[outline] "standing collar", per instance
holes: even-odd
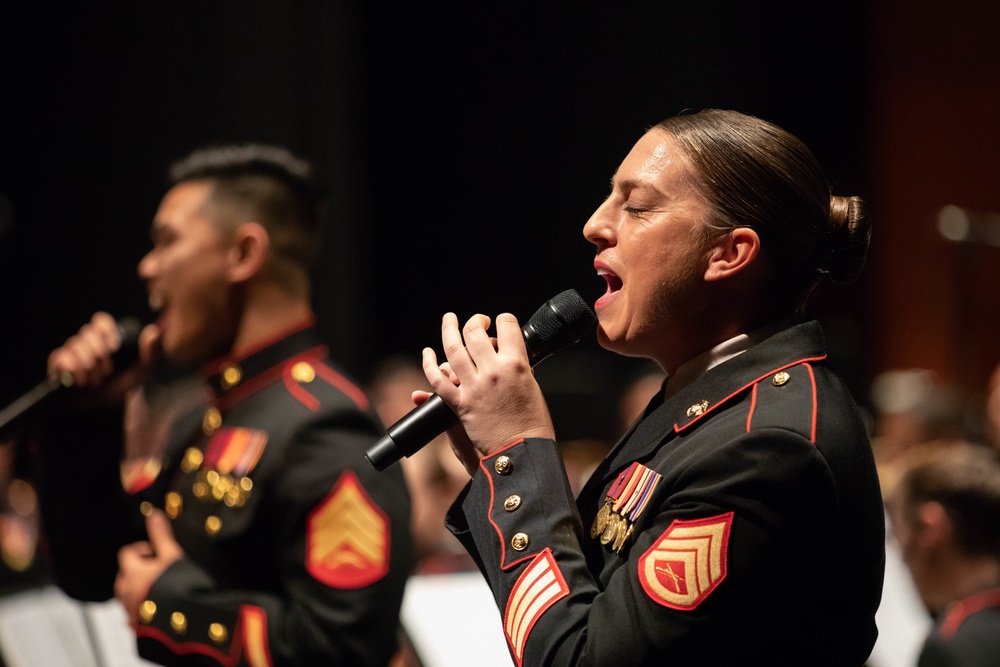
[[[317,356],[326,356],[326,350],[315,327],[314,321],[311,317],[292,325],[273,338],[262,341],[255,347],[241,355],[228,354],[205,365],[201,372],[218,399],[227,394],[248,392],[263,380],[262,376],[288,358],[313,349],[317,350]]]
[[[748,333],[741,333],[699,354],[680,365],[665,382],[665,398],[668,399],[690,384],[707,371],[739,355],[777,333],[793,326],[794,322],[787,318],[772,322]]]

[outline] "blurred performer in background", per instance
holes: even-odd
[[[599,343],[619,354],[652,358],[669,377],[633,427],[607,456],[574,503],[560,459],[548,409],[532,374],[519,325],[510,313],[497,316],[495,342],[489,336],[490,318],[477,314],[462,326],[450,312],[442,320],[443,364],[430,349],[424,351],[424,370],[432,387],[461,419],[449,436],[472,479],[448,514],[449,526],[473,554],[493,590],[516,665],[863,665],[872,648],[883,572],[884,517],[874,463],[864,424],[846,387],[829,367],[820,325],[797,320],[824,274],[841,283],[859,277],[871,233],[861,199],[832,196],[818,161],[798,139],[774,125],[734,112],[709,110],[666,120],[641,137],[614,175],[611,194],[584,226],[584,236],[596,246],[595,267],[608,289],[596,302]]]
[[[138,263],[157,321],[141,330],[138,365],[125,370],[113,367],[112,354],[120,343],[114,319],[101,312],[49,357],[49,374],[70,373],[79,387],[76,419],[63,419],[45,434],[45,511],[60,584],[74,596],[99,600],[114,591],[137,630],[140,656],[165,664],[312,664],[385,665],[394,651],[403,586],[410,566],[409,500],[400,470],[376,475],[362,453],[383,431],[364,394],[332,364],[314,326],[307,269],[319,242],[320,197],[310,165],[277,147],[246,145],[204,149],[173,165],[172,183],[152,223],[153,249]],[[115,434],[121,432],[121,406],[125,406],[125,453],[119,484]],[[179,384],[180,367],[201,371]]]
[[[893,529],[922,600],[935,619],[935,625],[920,654],[919,667],[986,667],[1000,664],[1000,530],[1000,454],[988,447],[968,444],[931,445],[913,450],[905,456],[907,466],[890,503]]]

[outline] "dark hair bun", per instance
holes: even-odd
[[[849,283],[858,279],[864,266],[871,237],[871,225],[864,202],[860,197],[831,196],[830,203],[829,233],[826,260],[820,270],[828,274],[833,281],[839,283]]]

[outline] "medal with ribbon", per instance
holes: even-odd
[[[590,534],[592,538],[599,539],[603,545],[609,545],[618,554],[633,532],[634,524],[644,510],[654,490],[661,480],[663,476],[634,461],[627,469],[620,473],[609,490],[604,504],[598,512],[591,527]]]
[[[221,428],[213,434],[206,448],[203,463],[203,468],[199,471],[193,491],[196,496],[205,500],[213,499],[225,503],[228,507],[242,506],[250,496],[252,483],[248,475],[256,465],[267,443],[268,434],[262,430],[243,428]]]

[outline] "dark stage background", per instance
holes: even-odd
[[[581,2],[547,6],[512,3],[369,3],[354,2],[88,4],[54,10],[33,5],[4,9],[0,32],[0,192],[9,203],[5,234],[0,239],[0,403],[5,404],[42,377],[46,355],[97,310],[149,316],[134,266],[148,247],[148,224],[163,193],[168,162],[213,140],[280,142],[315,160],[326,174],[333,194],[326,245],[316,270],[315,299],[320,320],[343,364],[363,378],[374,363],[393,352],[416,356],[424,345],[439,346],[439,317],[449,309],[461,316],[507,310],[526,317],[551,295],[573,286],[592,302],[603,290],[580,228],[608,191],[609,176],[646,127],[688,108],[731,107],[776,122],[801,137],[818,154],[838,194],[863,194],[879,212],[887,209],[869,151],[882,123],[876,91],[898,71],[878,30],[896,23],[898,1],[877,12],[858,0],[820,5],[785,2]],[[885,307],[868,277],[855,287],[827,289],[816,312],[831,334],[836,358],[862,402],[890,331],[871,314]],[[551,378],[554,393],[588,390],[597,405],[632,366],[616,362],[589,340],[539,374],[573,378],[568,384]],[[573,427],[605,429],[579,414]],[[935,12],[927,9],[919,25],[931,25]]]

